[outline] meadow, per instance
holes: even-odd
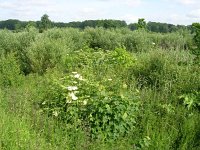
[[[94,28],[87,28],[83,30],[71,28],[53,28],[40,33],[37,28],[30,27],[18,32],[6,30],[0,30],[0,149],[5,150],[68,150],[128,150],[200,150],[200,71],[198,59],[192,51],[195,47],[194,34],[185,29],[170,33],[154,33],[141,29],[133,31],[127,28],[114,29]]]

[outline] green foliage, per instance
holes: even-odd
[[[131,79],[136,79],[139,87],[157,87],[158,89],[169,88],[169,90],[179,94],[180,95],[184,93],[189,93],[193,91],[194,90],[198,91],[200,87],[199,88],[200,83],[199,70],[197,66],[192,66],[193,60],[192,62],[193,57],[190,53],[185,51],[179,52],[178,53],[172,50],[167,51],[161,50],[152,50],[151,52],[145,53],[140,54],[134,66],[129,68],[129,72],[127,76]]]
[[[194,91],[196,92],[185,94],[184,94],[180,96],[179,97],[180,100],[183,100],[183,104],[188,108],[188,110],[195,108],[200,108],[200,92]]]
[[[185,31],[181,32],[180,31],[175,33],[174,32],[169,34],[170,33],[164,34],[157,34],[151,33],[147,36],[153,41],[151,42],[155,43],[154,46],[160,48],[167,50],[180,50],[189,49],[191,45],[192,41],[192,38],[190,33],[187,33],[187,31],[183,32]]]
[[[62,65],[69,52],[75,50],[73,49],[81,47],[83,43],[81,43],[81,38],[78,38],[78,36],[76,30],[68,30],[63,32],[59,30],[55,29],[51,29],[53,30],[49,30],[36,38],[34,42],[27,48],[27,55],[31,68],[31,72],[35,72],[41,74],[43,74],[49,68],[53,68],[57,66],[57,64],[58,64]],[[74,45],[76,41],[77,45]]]
[[[40,24],[39,27],[40,32],[42,32],[50,28],[51,28],[51,23],[52,25],[50,18],[49,20],[49,16],[46,14],[44,14],[41,18]]]
[[[80,126],[85,129],[91,133],[92,137],[96,137],[101,138],[104,140],[108,138],[116,138],[130,132],[134,127],[136,114],[138,110],[137,100],[138,98],[137,96],[133,97],[129,97],[121,93],[119,88],[121,84],[117,83],[118,84],[113,83],[108,79],[105,81],[97,82],[86,79],[76,72],[72,72],[72,74],[69,74],[64,77],[57,80],[51,81],[47,92],[40,105],[43,111],[56,118],[63,120],[68,124],[74,127]]]
[[[125,46],[128,51],[135,52],[144,52],[149,50],[154,47],[154,43],[155,44],[151,38],[149,38],[149,34],[144,30],[138,30],[134,31],[130,33],[124,35],[122,41],[123,45]]]
[[[65,28],[68,27],[75,28],[84,29],[88,27],[96,28],[97,27],[101,27],[106,29],[119,28],[127,28],[127,27],[132,30],[134,30],[138,29],[138,23],[131,23],[127,25],[128,24],[124,21],[122,20],[104,19],[106,20],[95,20],[75,21],[66,23],[62,22],[51,22],[51,27]],[[147,22],[149,23],[145,23],[148,30],[153,32],[162,33],[166,33],[175,32],[178,30],[187,29],[191,31],[193,31],[193,28],[192,30],[191,25],[186,26],[184,25],[175,25],[166,23],[154,22]],[[0,21],[0,29],[4,29],[13,30],[18,32],[21,31],[26,28],[27,30],[27,27],[31,26],[35,27],[39,29],[41,28],[39,21],[24,21],[9,19],[10,20]],[[142,17],[140,20],[140,25],[142,25],[143,27],[144,20]]]
[[[15,52],[17,47],[15,46],[18,45],[17,36],[10,31],[6,30],[1,30],[0,33],[0,55],[3,55],[1,54],[6,55],[7,53],[14,52]]]
[[[200,24],[198,23],[193,23],[193,25],[192,25],[195,30],[195,34],[196,33],[194,37],[194,40],[198,48],[200,48],[200,42],[199,38],[200,34]]]
[[[156,55],[154,52],[150,53],[148,54],[150,55],[145,54],[137,61],[134,67],[130,68],[130,76],[134,75],[137,79],[139,84],[139,86],[143,87],[144,86],[159,86],[164,83],[162,83],[161,79],[165,77],[164,76],[162,77],[164,69],[165,63],[165,59],[163,59],[164,54],[162,54],[162,52],[157,51]]]
[[[28,49],[31,45],[31,44],[35,42],[37,34],[39,33],[33,28],[34,29],[29,29],[29,31],[26,31],[22,32],[17,36],[19,44],[17,45],[15,46],[17,46],[17,50],[15,51],[17,59],[18,59],[20,65],[20,69],[24,74],[28,74],[31,73],[32,69],[31,71],[31,65],[30,58],[28,56]]]
[[[158,33],[147,32],[143,30],[132,31],[127,28],[114,29],[90,28],[83,30],[68,28],[59,29],[55,28],[40,33],[37,29],[29,27],[18,32],[12,32],[5,30],[0,31],[0,145],[0,149],[106,149],[162,149],[199,149],[200,131],[199,125],[200,123],[199,105],[200,73],[199,65],[195,63],[194,58],[196,56],[189,51],[198,47],[192,41],[193,35],[188,31],[184,29],[173,33],[162,34]],[[105,24],[105,26],[112,26],[112,24]],[[91,21],[86,22],[93,25]]]
[[[0,59],[0,86],[6,87],[9,86],[18,85],[20,82],[20,68],[18,62],[17,62],[15,57],[14,54],[9,54],[9,55],[5,57],[6,56],[1,56]]]
[[[86,28],[84,32],[84,37],[86,40],[86,42],[90,48],[94,48],[95,49],[101,48],[105,50],[112,50],[116,48],[121,46],[120,43],[120,39],[118,35],[116,35],[116,33],[112,30],[106,30],[102,28],[95,28],[97,29],[90,28]]]
[[[193,23],[192,26],[194,28],[195,32],[194,41],[197,47],[193,49],[192,53],[196,56],[195,60],[197,64],[200,64],[200,24],[198,23]]]
[[[146,22],[144,18],[140,18],[139,20],[138,18],[137,29],[146,29],[147,27],[147,26]]]
[[[36,139],[40,144],[41,145],[40,147],[44,149],[49,145],[46,142],[45,144],[45,139],[38,139],[36,135],[29,127],[25,119],[23,118],[19,118],[13,115],[14,114],[9,114],[3,111],[3,109],[0,109],[0,114],[1,114],[0,118],[2,122],[0,124],[0,149],[3,150],[14,149],[18,150],[19,149],[23,150],[28,149],[32,149],[32,150],[36,148],[35,143]]]
[[[113,68],[115,65],[116,70],[117,68],[120,69],[118,68],[125,69],[126,69],[134,65],[135,61],[136,61],[133,55],[130,55],[132,54],[128,52],[124,49],[122,48],[118,48],[113,51],[109,52],[107,57],[108,64],[111,64]]]

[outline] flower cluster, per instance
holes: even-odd
[[[71,73],[75,75],[73,77],[80,80],[83,80],[83,77],[81,75],[76,72],[73,72]]]
[[[68,84],[73,84],[73,86],[67,86],[66,88],[68,91],[68,95],[66,97],[66,103],[72,103],[72,101],[74,101],[78,100],[78,98],[76,94],[79,93],[78,88],[78,87],[74,85],[76,85],[81,81],[83,81],[84,80],[82,76],[76,72],[72,72],[72,75],[69,77],[71,77],[69,82],[71,82]],[[84,101],[83,104],[84,105],[85,105],[88,103]]]

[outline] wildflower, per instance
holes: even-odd
[[[77,98],[73,92],[71,92],[70,94],[69,92],[69,96],[73,99],[71,100],[77,100],[78,98],[78,96]]]
[[[68,85],[67,90],[72,91],[78,90],[78,87],[76,86],[69,86]]]
[[[72,74],[77,74],[77,72],[72,72]]]
[[[87,101],[85,99],[83,102],[83,105],[87,105]]]
[[[153,43],[152,41],[152,45],[155,45],[154,41]]]
[[[112,79],[108,79],[108,81],[112,81]]]
[[[80,75],[79,80],[83,80],[82,75],[81,77]]]
[[[43,105],[47,104],[46,103],[45,100],[42,104]]]
[[[83,80],[83,77],[79,74],[76,72],[74,72],[75,76],[74,74],[74,78],[76,78],[80,80]],[[76,74],[75,75],[75,73],[76,73]]]
[[[81,76],[80,74],[75,74],[74,77],[79,79]]]
[[[56,118],[58,116],[58,112],[57,111],[53,111],[53,114]]]

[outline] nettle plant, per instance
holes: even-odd
[[[122,136],[126,134],[134,128],[135,124],[136,114],[139,108],[139,104],[137,100],[139,99],[138,94],[135,94],[135,98],[133,95],[131,98],[127,96],[126,92],[119,91],[122,86],[124,91],[127,91],[127,86],[120,85],[117,81],[116,83],[111,79],[107,79],[101,82],[84,79],[81,75],[76,72],[72,72],[64,77],[57,80],[52,80],[49,85],[48,90],[40,104],[42,110],[50,116],[52,116],[56,119],[63,121],[69,126],[77,128],[80,127],[87,131],[92,138],[100,138],[104,140],[108,138],[116,139],[117,137]]]

